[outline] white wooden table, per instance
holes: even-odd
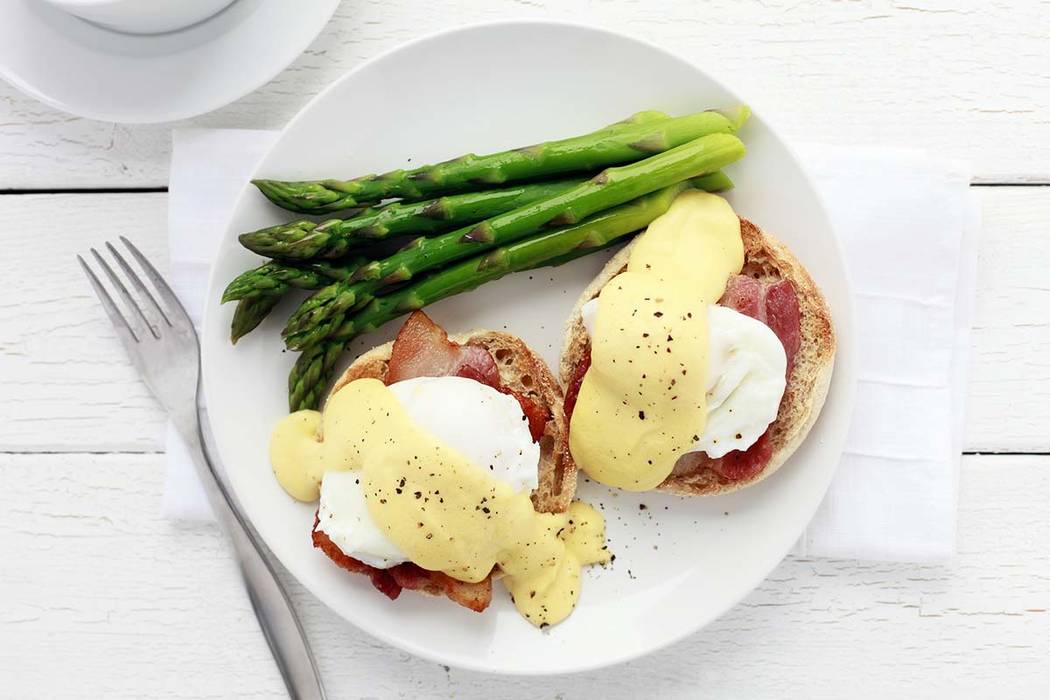
[[[694,0],[345,0],[333,22],[303,56],[266,87],[226,108],[187,123],[200,126],[279,128],[312,96],[346,70],[412,37],[456,24],[513,17],[559,17],[619,27],[655,41],[722,73],[797,138],[843,144],[918,145],[972,162],[985,212],[959,506],[959,553],[953,564],[940,566],[788,559],[738,607],[701,633],[661,653],[611,670],[559,678],[504,678],[451,670],[386,647],[333,616],[294,582],[290,583],[332,697],[574,698],[578,697],[873,698],[908,696],[1050,697],[1050,100],[1050,2],[862,0],[858,2]],[[164,260],[166,186],[171,126],[121,126],[77,119],[52,110],[0,83],[0,671],[0,696],[7,698],[282,698],[283,689],[222,541],[214,528],[175,525],[160,517],[163,416],[127,361],[71,255],[117,233],[135,237],[153,258]]]

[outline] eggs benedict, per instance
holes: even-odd
[[[834,333],[827,304],[809,274],[787,248],[735,213],[723,197],[689,190],[678,197],[669,210],[612,259],[580,299],[570,319],[560,369],[566,392],[570,452],[577,465],[596,481],[639,492],[656,488],[692,495],[722,494],[758,482],[781,466],[802,441],[818,415],[828,389],[835,351]]]
[[[602,517],[588,505],[573,501],[577,471],[567,449],[561,390],[545,364],[519,339],[497,332],[475,332],[454,340],[420,311],[406,321],[395,341],[362,355],[336,384],[322,412],[299,411],[280,421],[271,438],[271,460],[277,480],[294,499],[319,502],[312,535],[315,546],[347,570],[367,575],[377,589],[394,599],[406,588],[443,596],[478,612],[489,606],[494,578],[502,578],[519,612],[537,627],[557,623],[570,614],[580,593],[582,566],[608,561]]]

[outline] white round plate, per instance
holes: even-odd
[[[215,110],[259,88],[288,66],[318,35],[338,5],[338,0],[310,0],[306,2],[238,0],[215,16],[183,30],[157,35],[134,35],[114,31],[77,18],[41,0],[0,0],[0,76],[31,96],[62,111],[97,120],[124,123],[154,123],[187,118]]]
[[[686,499],[657,493],[631,494],[584,482],[577,495],[604,508],[615,564],[588,570],[579,604],[568,621],[540,632],[517,615],[499,583],[490,609],[480,615],[445,601],[406,592],[395,603],[387,600],[363,577],[346,574],[310,545],[315,506],[293,502],[274,480],[267,458],[269,430],[286,411],[285,379],[295,354],[282,352],[278,331],[293,306],[283,306],[267,324],[232,347],[227,337],[233,308],[216,303],[226,282],[259,260],[238,246],[236,234],[288,218],[250,187],[242,193],[213,271],[203,334],[205,390],[213,429],[234,489],[261,535],[288,570],[336,612],[360,628],[409,652],[454,666],[501,673],[544,674],[591,669],[631,659],[685,637],[722,614],[756,586],[787,553],[813,515],[836,469],[848,424],[855,375],[850,295],[839,247],[813,186],[793,155],[757,112],[742,134],[750,154],[730,172],[738,187],[729,196],[736,209],[788,243],[821,285],[831,305],[840,343],[829,399],[810,436],[788,464],[759,485],[722,498]],[[367,63],[320,94],[289,125],[257,170],[260,177],[300,178],[353,175],[430,162],[472,151],[481,153],[589,131],[643,109],[654,108],[677,114],[747,102],[700,69],[648,44],[597,29],[565,24],[521,22],[475,26],[420,39]],[[555,365],[565,319],[578,295],[609,256],[596,255],[561,267],[514,275],[426,309],[452,332],[476,328],[506,329],[519,335]],[[356,343],[357,350],[388,340],[400,324],[396,322]]]

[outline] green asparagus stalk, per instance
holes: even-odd
[[[229,283],[222,296],[221,303],[246,299],[278,293],[282,294],[290,287],[311,290],[321,289],[336,280],[347,280],[358,267],[368,261],[363,258],[358,258],[339,263],[324,262],[301,265],[293,265],[272,261],[243,273]]]
[[[521,270],[522,271],[527,271],[539,269],[547,267],[558,267],[584,256],[593,254],[615,246],[621,245],[630,240],[633,236],[629,234],[626,236],[614,239],[592,248],[578,248],[574,250],[546,261]]]
[[[238,340],[256,328],[276,306],[283,299],[284,291],[243,299],[238,301],[231,324],[231,343],[236,344]]]
[[[255,253],[274,258],[301,260],[342,257],[372,240],[407,234],[428,235],[470,224],[554,195],[580,184],[581,179],[521,185],[500,189],[451,195],[432,200],[412,203],[396,203],[381,207],[366,209],[350,219],[333,219],[318,223],[307,220],[299,220],[240,235],[239,239],[242,245]]]
[[[384,286],[408,281],[417,274],[524,237],[546,227],[576,223],[592,214],[687,179],[711,173],[742,157],[746,149],[734,135],[719,133],[705,136],[633,164],[607,169],[590,180],[561,194],[491,218],[478,224],[432,238],[418,238],[396,254],[361,266],[347,282],[333,283],[305,301],[290,319],[283,333],[288,348],[299,349],[318,343],[337,329],[348,311],[365,304]]]
[[[671,118],[667,113],[657,110],[644,110],[633,114],[625,119],[606,126],[590,134],[595,135],[618,131],[626,127],[648,124],[651,125]],[[290,210],[318,214],[327,213],[345,208],[340,200],[328,204],[321,210],[311,207],[308,211],[296,208]],[[362,215],[376,210],[372,207],[367,207],[363,210],[353,210],[353,218],[357,218]],[[256,252],[265,255],[271,254],[261,250],[256,250],[242,239],[242,243]],[[285,207],[280,201],[273,200],[279,205]],[[265,239],[260,239],[259,244],[265,244]],[[288,226],[301,223],[302,222],[294,222]],[[267,190],[260,188],[265,194]],[[463,225],[470,221],[462,221]],[[343,218],[350,219],[350,215]],[[493,211],[490,215],[499,212]]]
[[[222,303],[238,300],[231,326],[231,340],[234,344],[242,337],[257,327],[281,300],[287,291],[293,288],[316,290],[336,281],[348,279],[352,273],[366,259],[360,258],[339,264],[327,263],[318,263],[300,266],[293,266],[275,262],[270,262],[241,274],[228,285],[222,297]]]
[[[727,191],[735,187],[732,181],[723,171],[718,171],[702,176],[692,179],[693,186],[698,189],[714,193]]]
[[[332,372],[344,350],[344,343],[328,340],[313,346],[301,353],[289,374],[288,380],[289,412],[302,410],[316,410],[321,404],[322,397],[330,381]]]
[[[238,239],[249,250],[268,257],[289,259],[342,258],[359,239],[380,239],[407,233],[432,233],[478,221],[555,193],[579,181],[565,181],[558,183],[538,183],[446,197],[437,200],[412,203],[396,203],[382,207],[368,207],[350,217],[317,223],[309,220],[299,220],[243,234]],[[627,125],[651,123],[671,118],[665,113],[654,109],[639,112],[606,128],[613,129]]]
[[[633,162],[652,154],[663,152],[708,134],[734,132],[736,123],[718,112],[709,111],[663,120],[647,117],[638,122],[610,127],[585,135],[482,156],[468,154],[452,160],[411,170],[396,170],[380,175],[370,175],[346,181],[334,180],[295,182],[260,180],[253,181],[261,192],[278,206],[303,213],[320,214],[394,197],[420,199],[440,194],[468,191],[476,188],[567,173],[592,171],[600,168]]]
[[[397,317],[514,272],[561,264],[602,249],[645,227],[668,209],[676,196],[691,186],[691,182],[680,182],[611,209],[599,213],[582,222],[501,246],[438,271],[388,294],[373,299],[358,313],[343,323],[336,334],[305,351],[294,366],[289,377],[289,404],[292,411],[318,406],[331,374],[345,345],[363,333],[369,332]]]
[[[609,125],[598,131],[614,129],[621,126],[627,125],[650,124],[670,119],[670,116],[664,112],[657,110],[644,110],[635,113],[628,117],[622,120]]]

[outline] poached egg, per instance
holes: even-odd
[[[745,450],[756,442],[776,418],[786,385],[786,355],[782,344],[774,332],[762,322],[727,307],[712,305],[707,307],[708,325],[708,351],[706,387],[706,429],[688,452],[702,452],[717,459],[734,450]],[[584,304],[581,310],[582,322],[589,335],[593,335],[600,298],[594,298]]]
[[[535,490],[538,484],[539,445],[532,440],[528,421],[516,398],[472,379],[447,376],[414,378],[391,384],[389,388],[414,424],[465,457],[478,468],[511,487],[516,492]],[[386,569],[409,560],[374,522],[368,511],[359,473],[352,471],[326,471],[321,482],[317,529],[326,534],[344,554],[376,568]]]

